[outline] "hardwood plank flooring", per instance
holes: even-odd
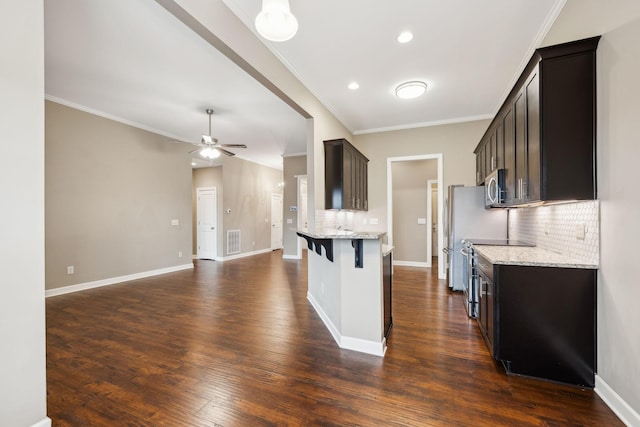
[[[307,282],[306,261],[282,260],[280,251],[226,262],[197,261],[194,269],[47,299],[47,346],[48,414],[55,426],[274,426],[279,425],[368,426],[610,426],[623,425],[593,391],[508,375],[490,358],[475,321],[466,317],[461,294],[450,292],[430,269],[394,267],[393,326],[385,358],[339,349],[306,298]]]

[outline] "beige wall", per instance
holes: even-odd
[[[222,244],[218,249],[218,256],[227,256],[226,245],[226,234],[228,230],[241,230],[241,253],[253,252],[271,248],[271,194],[282,194],[282,190],[278,185],[282,180],[282,171],[270,168],[234,157],[226,157],[222,167],[223,184],[224,190],[222,201],[223,208],[222,221],[224,234]],[[230,208],[231,212],[227,213]]]
[[[431,261],[427,259],[427,236],[431,231],[430,224],[418,225],[418,218],[427,218],[427,197],[428,191],[427,184],[428,180],[437,180],[437,160],[416,160],[414,161],[396,162],[392,165],[393,217],[393,229],[394,261],[401,261],[415,263],[426,263]]]
[[[640,204],[637,188],[640,177],[637,161],[640,156],[638,137],[640,133],[640,79],[640,3],[636,0],[619,0],[613,4],[596,0],[569,0],[543,43],[549,45],[601,34],[602,38],[597,51],[598,117],[597,125],[598,133],[597,161],[598,173],[598,197],[600,201],[600,267],[598,277],[598,328],[598,380],[595,389],[606,393],[605,383],[635,410],[636,414],[626,414],[629,425],[640,425],[640,331],[640,311],[637,306],[640,296],[637,271]]]
[[[486,130],[490,122],[489,120],[477,121],[388,132],[361,135],[355,136],[354,145],[370,160],[368,166],[369,200],[369,209],[365,217],[379,219],[379,225],[369,225],[368,229],[387,231],[387,158],[443,153],[443,170],[444,188],[451,184],[475,185],[475,157],[473,150]]]
[[[51,102],[46,102],[46,124],[45,128],[46,152],[46,205],[46,288],[50,289],[172,267],[190,263],[191,243],[191,169],[186,146],[166,142],[166,138],[100,117]],[[67,266],[74,266],[75,274],[67,275]],[[171,226],[171,219],[178,219],[181,225]]]
[[[197,189],[201,187],[216,187],[217,225],[216,224],[218,246],[217,251],[218,255],[222,255],[223,227],[222,228],[223,210],[223,192],[222,169],[221,165],[214,167],[210,167],[193,169],[192,174],[192,252],[194,256],[197,254]]]
[[[284,208],[283,223],[283,255],[292,257],[297,256],[298,238],[296,231],[298,228],[298,212],[292,212],[289,207],[295,206],[299,209],[297,197],[297,180],[296,176],[302,175],[306,175],[307,159],[307,155],[299,156],[285,157],[283,160],[283,175],[284,181],[283,204]],[[291,225],[287,223],[288,219],[292,221]]]

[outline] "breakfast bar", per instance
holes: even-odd
[[[309,283],[307,297],[340,348],[348,349],[383,356],[386,350],[386,339],[391,327],[391,259],[392,247],[382,243],[385,232],[359,232],[340,230],[323,230],[318,232],[298,231],[298,235],[306,240],[309,251],[308,260]]]

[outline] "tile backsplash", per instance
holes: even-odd
[[[599,264],[599,201],[591,201],[523,208],[511,209],[509,213],[509,238],[534,243],[541,248],[569,255],[588,263]]]
[[[315,230],[331,230],[339,228],[349,230],[354,230],[354,212],[342,210],[316,210],[315,215]]]

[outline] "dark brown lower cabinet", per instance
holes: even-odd
[[[388,339],[393,324],[392,319],[392,254],[391,252],[383,257],[383,287],[384,309],[384,337]]]
[[[479,320],[481,329],[494,358],[502,363],[508,373],[538,378],[584,387],[592,388],[595,384],[596,350],[596,280],[597,270],[589,269],[507,265],[493,265],[484,260],[484,266],[490,265],[491,272],[481,268],[480,273],[483,282]]]

